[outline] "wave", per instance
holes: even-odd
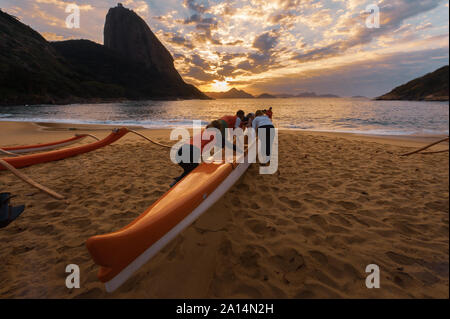
[[[5,120],[6,116],[0,116],[0,121],[7,122],[18,122],[41,123],[63,124],[86,125],[96,125],[115,126],[119,126],[142,127],[150,129],[158,129],[185,128],[189,128],[193,126],[194,120],[160,120],[138,121],[129,120],[115,121],[105,120],[107,121],[95,120],[84,120],[62,119],[33,118],[19,118],[9,117]],[[206,126],[208,122],[199,120],[202,126]]]

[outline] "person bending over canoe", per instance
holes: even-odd
[[[249,128],[252,127],[252,122],[255,117],[255,114],[254,113],[250,113],[245,117],[244,122],[245,128]]]
[[[195,136],[190,139],[188,143],[184,144],[177,153],[176,159],[179,165],[184,171],[182,175],[176,178],[174,182],[169,186],[173,187],[175,185],[191,172],[197,168],[200,165],[204,149],[209,143],[213,142],[216,136],[212,133],[209,139],[204,140],[203,137],[204,129],[202,132]],[[205,129],[215,129],[219,130],[222,134],[222,147],[227,147],[231,148],[236,152],[237,150],[236,145],[232,144],[225,140],[224,128],[220,121],[217,120],[210,123]],[[183,154],[190,154],[190,157],[187,162],[183,161]],[[200,145],[195,145],[196,141],[200,141]],[[220,141],[216,141],[217,144]]]
[[[238,151],[237,150],[236,145],[232,145],[228,142],[227,135],[228,130],[227,129],[245,128],[245,113],[243,110],[239,110],[236,114],[235,116],[225,116],[219,119],[219,121],[222,127],[221,131],[222,137],[222,145],[233,149],[234,152]]]
[[[178,177],[174,179],[175,181],[169,186],[173,187],[175,185],[196,168],[198,167],[201,161],[202,153],[205,147],[214,140],[215,136],[214,134],[211,134],[210,138],[206,140],[203,137],[204,129],[202,132],[191,138],[187,143],[180,147],[177,153],[176,159],[179,166],[184,170],[183,174]],[[213,121],[205,128],[208,129],[214,128],[222,132],[222,124],[218,121]],[[190,157],[187,162],[183,160],[183,155],[190,154]],[[200,141],[200,145],[195,145],[195,141]]]
[[[254,130],[255,129],[257,136],[259,136],[259,131],[264,130],[265,130],[265,134],[261,133],[264,140],[261,142],[265,142],[266,148],[266,156],[270,158],[271,154],[271,150],[274,139],[274,137],[275,132],[273,132],[274,134],[271,134],[271,130],[274,130],[275,128],[272,122],[268,116],[264,115],[263,111],[260,110],[256,112],[255,117],[252,122],[252,126]],[[269,161],[268,159],[267,162]]]
[[[225,116],[219,119],[219,120],[224,128],[231,128],[233,129],[238,128],[242,128],[245,117],[245,113],[243,110],[239,110],[236,114],[235,116]]]
[[[272,107],[270,107],[268,111],[266,113],[267,117],[268,116],[270,120],[273,120],[273,114]]]

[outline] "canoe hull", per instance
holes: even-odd
[[[148,261],[167,244],[205,212],[225,194],[239,179],[251,165],[245,162],[239,165],[227,164],[208,164],[204,163],[186,177],[131,224],[119,231],[111,234],[92,237],[85,243],[95,263],[101,266],[98,276],[105,285],[108,292],[112,292],[125,282],[132,274]]]

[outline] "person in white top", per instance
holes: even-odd
[[[274,128],[273,124],[269,117],[265,115],[264,115],[262,111],[258,111],[257,110],[256,115],[252,122],[252,126],[256,131],[260,128],[262,128],[266,126],[270,126],[270,127]]]
[[[261,134],[258,131],[262,129],[265,130],[265,134],[262,134],[261,138],[263,139],[262,143],[266,142],[265,143],[266,147],[266,154],[267,158],[263,162],[267,163],[270,159],[272,146],[274,140],[275,132],[275,128],[272,122],[269,117],[265,116],[262,110],[256,111],[255,117],[252,122],[252,126],[255,130],[257,134]]]

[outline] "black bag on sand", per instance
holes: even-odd
[[[25,205],[23,205],[15,207],[10,206],[10,202],[11,198],[13,198],[10,193],[1,193],[0,196],[0,228],[2,228],[6,227],[21,215],[25,209]]]

